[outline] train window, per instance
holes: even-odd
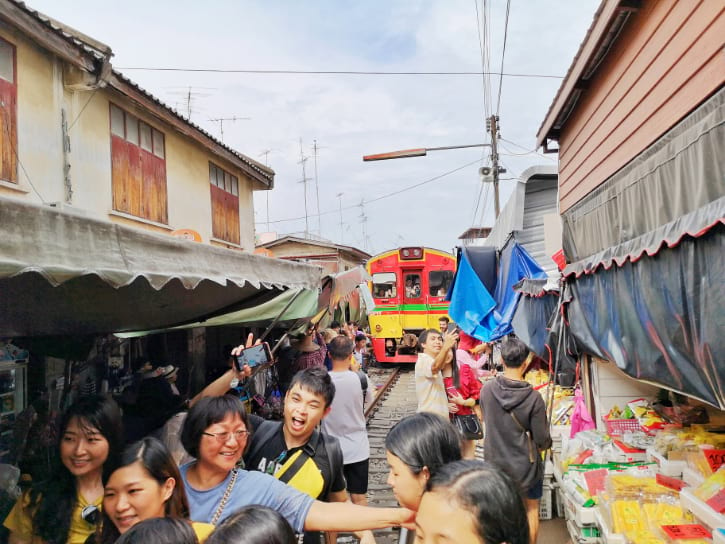
[[[453,272],[448,270],[444,270],[442,271],[431,271],[429,274],[429,287],[431,296],[446,296],[453,278]]]
[[[421,288],[421,275],[417,274],[407,274],[405,277],[405,298],[416,298],[420,297],[422,293]]]
[[[396,274],[391,272],[392,273],[377,273],[373,274],[373,296],[377,298],[388,298],[395,297],[397,293],[396,284]]]

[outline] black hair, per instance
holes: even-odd
[[[339,321],[335,320],[333,320],[330,324],[329,328],[336,329],[334,328],[338,328],[341,326]]]
[[[65,432],[71,421],[75,419],[84,432],[96,429],[107,440],[109,448],[106,463],[113,463],[123,444],[123,432],[121,412],[117,404],[112,398],[100,395],[93,395],[79,400],[67,408],[62,417],[59,429],[57,447],[49,479],[33,485],[30,491],[30,511],[33,511],[32,520],[34,535],[40,537],[49,544],[63,544],[67,541],[71,522],[72,513],[77,501],[76,479],[62,462],[60,456],[60,444],[63,440]]]
[[[468,511],[472,514],[478,535],[484,544],[529,544],[529,528],[525,504],[519,487],[515,481],[502,470],[486,462],[475,460],[464,460],[447,464],[430,477],[426,486],[426,493],[433,492],[444,494],[450,503]]]
[[[152,542],[155,544],[198,544],[198,540],[190,522],[184,519],[164,517],[166,518],[150,518],[137,523],[116,540],[114,544],[144,544]]]
[[[225,544],[231,542],[243,542],[247,544],[293,544],[297,542],[293,529],[285,518],[277,511],[265,506],[257,505],[252,505],[241,508],[221,522],[207,539],[205,544]]]
[[[337,336],[331,340],[328,346],[328,351],[332,360],[338,360],[349,359],[352,354],[354,345],[352,340],[345,336]]]
[[[213,397],[204,397],[194,404],[189,411],[182,428],[181,437],[182,446],[194,458],[199,458],[199,446],[204,432],[212,425],[220,422],[230,415],[239,415],[247,430],[251,431],[245,406],[238,398],[231,395]],[[251,442],[251,435],[248,436],[247,447]]]
[[[460,370],[457,361],[457,356],[455,348],[451,348],[452,358],[451,365],[452,379],[453,385],[456,389],[460,388],[461,384],[460,379]]]
[[[421,412],[406,417],[402,419],[392,427],[385,439],[385,448],[407,465],[414,474],[418,474],[426,467],[431,475],[436,473],[439,468],[447,463],[461,459],[461,437],[450,422],[435,414],[427,412]]]
[[[505,365],[510,368],[520,368],[527,358],[530,351],[528,347],[520,340],[516,338],[508,338],[501,343],[500,351],[501,357]]]
[[[117,470],[139,462],[150,477],[162,485],[170,478],[175,479],[175,486],[171,495],[164,505],[164,511],[166,516],[189,519],[189,505],[179,470],[171,454],[165,445],[159,440],[153,437],[146,437],[141,440],[126,446],[115,466],[108,463],[104,465],[103,478],[103,485],[106,486],[112,474]],[[101,538],[96,541],[102,544],[115,542],[120,534],[115,525],[104,510],[102,514],[102,523],[98,529]]]
[[[423,345],[427,342],[429,334],[434,334],[441,335],[441,332],[436,329],[430,328],[421,332],[418,338],[418,349],[421,353],[423,350]]]
[[[297,372],[292,379],[288,389],[288,394],[296,384],[302,389],[305,389],[312,393],[323,397],[325,401],[325,407],[329,407],[332,403],[335,393],[335,386],[330,377],[327,371],[324,367],[311,367]]]
[[[446,316],[442,316],[438,318],[439,323],[441,321],[445,321],[447,323],[451,322],[450,321],[450,319]]]

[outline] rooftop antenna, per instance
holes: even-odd
[[[318,148],[316,138],[313,142],[314,169],[314,174],[316,197],[317,212],[318,224],[318,236],[322,237],[321,236],[321,217],[320,210],[319,189],[318,178],[317,155]]]
[[[308,216],[307,193],[307,182],[311,179],[306,177],[306,163],[309,158],[304,155],[302,143],[302,139],[300,139],[300,161],[297,163],[302,165],[302,179],[299,183],[303,183],[304,193],[305,223],[305,238],[308,239],[309,237],[309,221]]]
[[[266,192],[266,220],[267,232],[270,232],[269,213],[269,189]],[[268,163],[268,156],[270,152],[271,154],[272,149],[266,149],[259,154],[260,157],[264,155],[264,162],[265,166],[269,166]]]
[[[169,94],[179,96],[181,96],[181,100],[183,108],[186,112],[187,119],[191,119],[191,115],[197,108],[193,107],[197,99],[204,98],[212,95],[212,93],[194,91],[192,86],[183,87],[183,90],[174,91],[170,91]],[[200,87],[195,88],[200,89],[215,90],[214,88]],[[179,102],[177,101],[174,108],[179,109]]]
[[[223,123],[226,121],[237,122],[235,121],[250,120],[252,119],[250,117],[246,117],[232,116],[233,117],[219,118],[209,119],[209,121],[214,122],[218,122],[220,130],[220,140],[223,144],[224,140]]]
[[[361,199],[360,205],[359,205],[361,209],[361,213],[359,217],[361,221],[362,230],[363,246],[367,251],[368,246],[367,229],[366,225],[368,219],[365,213],[365,207],[364,199]]]
[[[342,197],[344,193],[341,192],[336,195],[339,200],[340,225],[340,243],[343,244],[344,240],[343,222],[342,205]]]

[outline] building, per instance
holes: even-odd
[[[72,209],[93,217],[165,234],[182,231],[209,244],[252,252],[254,247],[253,191],[273,188],[274,171],[223,144],[112,68],[112,48],[33,10],[16,0],[1,0],[0,5],[0,94],[3,132],[0,141],[0,197]]]
[[[725,31],[725,1],[699,2],[604,0],[537,134],[537,144],[548,151],[559,149],[559,204],[563,225],[563,248],[567,263],[562,300],[572,332],[584,361],[599,361],[584,368],[591,372],[601,405],[596,407],[601,414],[634,392],[641,396],[641,383],[647,382],[699,399],[721,409],[725,408],[725,367],[717,359],[725,348],[722,324],[725,320],[723,293],[725,201],[725,61],[723,50]],[[611,379],[619,370],[638,380],[633,391],[625,390],[622,380]]]
[[[264,250],[266,254],[272,257],[322,266],[326,274],[335,274],[346,271],[365,264],[371,255],[354,247],[336,244],[326,241],[288,236],[257,245],[257,250]]]

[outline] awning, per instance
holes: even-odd
[[[9,199],[0,199],[0,222],[2,229],[0,240],[0,337],[102,333],[163,328],[260,304],[284,290],[292,288],[317,289],[320,284],[321,268],[224,249],[139,230],[83,215]]]

